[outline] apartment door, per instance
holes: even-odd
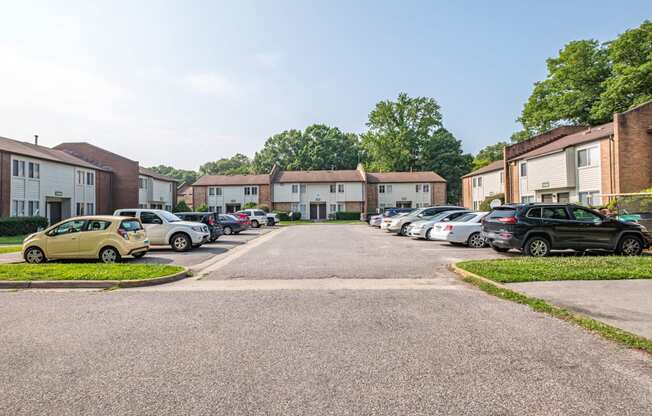
[[[50,200],[47,204],[47,213],[50,224],[54,224],[60,222],[62,219],[62,203],[59,201],[55,202]]]
[[[311,203],[310,206],[310,219],[315,220],[325,220],[326,218],[326,203]]]
[[[396,203],[396,207],[399,208],[412,208],[412,201],[397,201]]]
[[[553,194],[542,194],[541,197],[541,202],[544,203],[553,203]]]
[[[241,204],[231,203],[227,203],[226,206],[226,213],[233,213],[241,210]]]
[[[557,193],[557,202],[560,203],[569,203],[570,201],[570,195],[568,192],[565,192],[561,193]]]

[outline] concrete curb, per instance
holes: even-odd
[[[186,278],[189,272],[188,268],[184,268],[182,271],[175,274],[150,279],[138,280],[60,280],[22,281],[0,281],[0,289],[91,289],[124,288],[143,287],[164,284],[180,280]]]
[[[463,279],[463,278],[468,277],[472,277],[482,281],[500,288],[507,289],[514,291],[513,289],[509,288],[505,285],[486,278],[484,277],[460,268],[455,264],[449,264],[448,269],[453,272]]]

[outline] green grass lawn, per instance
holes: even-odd
[[[21,245],[16,245],[18,246],[0,246],[0,254],[12,253],[21,251],[22,247]]]
[[[306,225],[313,224],[367,224],[366,222],[358,220],[330,220],[319,222],[308,220],[298,220],[294,221],[283,221],[278,225],[281,226]]]
[[[7,281],[61,280],[141,280],[165,276],[180,272],[184,269],[178,266],[147,264],[113,264],[91,263],[68,263],[64,264],[54,263],[46,264],[0,264],[0,280]]]
[[[464,261],[456,264],[460,268],[500,283],[528,282],[533,281],[588,280],[652,279],[652,256],[631,257],[613,256],[592,256],[588,257],[559,257],[537,258],[517,258],[513,259]]]
[[[22,244],[23,241],[26,236],[27,235],[20,235],[16,236],[0,236],[0,245],[3,244]]]

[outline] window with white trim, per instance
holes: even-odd
[[[82,171],[77,171],[77,184],[79,185],[83,185],[84,183],[84,172]]]
[[[94,203],[86,203],[86,215],[94,215],[95,213],[95,207]]]
[[[385,185],[379,185],[378,188],[378,192],[381,193],[385,193]]]
[[[95,176],[94,172],[87,172],[86,175],[86,185],[93,186],[95,185]]]
[[[40,177],[40,164],[38,163],[33,162],[29,162],[28,167],[28,177],[34,179],[39,179]]]
[[[599,157],[598,146],[589,148],[578,150],[577,155],[577,162],[579,168],[586,167],[597,166],[599,161]]]
[[[330,212],[336,212],[337,210],[337,205],[335,204],[330,204]]]
[[[307,184],[300,184],[300,193],[306,193],[307,186],[305,185]]]
[[[335,193],[336,191],[336,184],[330,184],[329,188],[330,192],[331,193]]]
[[[251,188],[251,194],[253,195],[257,195],[258,193],[258,187],[254,186],[252,187]]]
[[[209,196],[214,196],[215,194],[215,188],[211,187],[209,187],[208,192]]]
[[[592,206],[597,205],[600,203],[599,195],[599,191],[587,191],[583,192],[579,192],[579,202],[584,205],[588,206]]]
[[[386,185],[386,190],[388,194],[391,194],[392,192],[392,185]]]
[[[504,173],[505,172],[501,171],[499,173],[499,178],[500,184],[503,184],[504,182]]]
[[[298,193],[299,189],[299,186],[296,184],[292,184],[292,191],[290,192],[294,193]]]
[[[345,211],[345,207],[344,204],[340,203],[338,203],[337,206],[337,211],[340,212]]]
[[[12,216],[25,216],[25,201],[21,200],[13,200],[12,207]]]
[[[338,193],[344,193],[344,184],[338,184]]]
[[[523,177],[527,177],[527,164],[526,162],[522,162],[520,165],[520,176]]]
[[[423,184],[422,186],[423,192],[429,192],[430,190],[429,184]]]
[[[78,202],[77,204],[76,202],[76,214],[77,216],[81,216],[85,215],[84,212],[84,203],[82,203]],[[82,179],[83,181],[83,176]]]
[[[139,189],[147,189],[147,179],[145,178],[139,178]]]
[[[19,160],[13,160],[12,169],[12,175],[16,177],[25,177],[25,161]]]
[[[40,202],[35,200],[30,200],[32,201],[28,201],[28,208],[27,215],[32,216],[36,216],[40,215],[40,209],[39,211],[40,206]]]
[[[421,184],[416,184],[415,187],[415,192],[417,192],[417,193],[421,191]]]

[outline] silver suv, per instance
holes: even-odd
[[[387,228],[387,231],[395,233],[402,236],[407,236],[408,226],[413,222],[423,220],[427,220],[444,211],[460,210],[464,210],[465,208],[457,206],[433,206],[431,207],[420,208],[410,212],[408,215],[400,216],[396,216],[392,221]]]

